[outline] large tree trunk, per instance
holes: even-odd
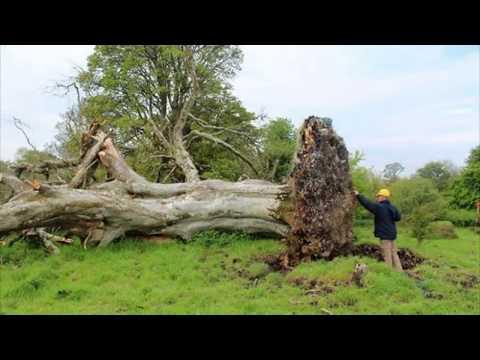
[[[99,131],[91,148],[99,149],[97,158],[115,180],[85,189],[76,189],[78,182],[65,186],[51,186],[44,184],[37,184],[27,191],[21,191],[0,208],[0,233],[31,228],[61,227],[84,235],[89,245],[97,244],[104,246],[125,234],[138,233],[156,235],[176,236],[187,239],[199,230],[212,229],[239,230],[251,233],[266,233],[288,238],[291,250],[286,261],[316,254],[319,258],[328,256],[352,242],[353,195],[348,167],[348,154],[341,138],[337,137],[329,124],[321,119],[312,117],[306,120],[301,130],[295,168],[287,185],[276,185],[262,180],[249,180],[235,183],[215,180],[170,184],[151,183],[133,171],[119,154],[111,140]],[[0,181],[9,184],[19,184],[10,177],[0,177]],[[82,164],[78,172],[84,175],[87,164]]]

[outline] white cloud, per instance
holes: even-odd
[[[245,48],[245,67],[234,83],[237,94],[247,107],[255,111],[264,109],[269,116],[287,116],[297,124],[310,115],[328,116],[333,118],[334,125],[351,149],[364,149],[368,164],[378,166],[389,162],[392,148],[397,149],[396,156],[405,163],[410,162],[408,156],[414,156],[424,162],[429,161],[430,152],[423,150],[424,146],[438,147],[440,151],[454,144],[460,149],[453,154],[455,163],[462,162],[471,147],[478,143],[478,112],[479,62],[478,51],[466,52],[460,56],[448,56],[449,46],[342,46],[336,47],[314,46],[271,47],[255,46]],[[417,155],[409,154],[404,150],[409,147],[423,149]]]
[[[473,54],[447,64],[438,61],[438,57],[442,52],[440,47],[435,47],[421,51],[413,49],[431,60],[426,63],[432,63],[431,58],[437,58],[436,67],[407,72],[403,72],[401,63],[396,71],[374,73],[370,69],[372,62],[377,62],[379,68],[386,65],[373,57],[380,51],[378,49],[369,56],[364,47],[306,46],[245,46],[245,66],[234,83],[237,94],[247,106],[256,110],[263,108],[274,116],[286,114],[298,123],[314,109],[321,115],[362,106],[374,106],[385,101],[394,102],[396,96],[412,101],[428,101],[437,96],[445,97],[456,91],[467,83],[478,82],[478,54]],[[382,58],[404,59],[406,63],[412,60],[404,55],[409,52],[401,46],[382,51]],[[413,57],[418,60],[420,54]]]
[[[350,149],[365,149],[367,164],[379,167],[391,161],[401,161],[413,172],[415,166],[438,156],[450,158],[458,164],[467,156],[470,148],[478,143],[479,103],[479,52],[443,46],[282,46],[242,46],[245,56],[242,70],[233,82],[235,93],[249,110],[258,112],[263,109],[271,116],[287,116],[297,124],[310,115],[328,116],[333,118],[335,128],[345,139]],[[39,147],[53,139],[55,125],[72,100],[53,96],[45,91],[53,83],[73,75],[73,65],[84,65],[87,57],[92,51],[93,46],[8,46],[3,48],[2,115],[3,123],[0,157],[12,159],[17,148],[26,145],[22,135],[9,123],[13,114],[32,126],[31,139]]]
[[[433,135],[419,133],[405,136],[399,135],[400,136],[380,137],[366,146],[369,148],[384,148],[385,146],[392,147],[409,147],[417,145],[437,145],[456,144],[463,143],[474,144],[479,142],[479,132],[469,131],[471,132],[455,132],[444,134]]]

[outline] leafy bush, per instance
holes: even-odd
[[[292,169],[292,161],[296,147],[296,130],[294,124],[288,118],[277,118],[269,121],[266,125],[261,128],[261,144],[263,151],[261,158],[264,163],[264,178],[274,182],[278,182],[289,175]]]
[[[463,227],[476,226],[477,216],[475,210],[457,209],[451,209],[446,212],[445,216],[445,220],[448,220],[456,226]]]
[[[197,243],[203,246],[209,247],[216,246],[225,246],[234,242],[251,240],[252,236],[242,232],[221,232],[213,230],[208,230],[206,231],[200,232],[194,235],[190,241]]]
[[[412,234],[418,241],[422,241],[428,234],[427,227],[431,222],[444,219],[447,208],[447,203],[431,180],[421,177],[415,176],[413,177],[399,180],[392,184],[391,188],[392,194],[392,201],[398,208],[402,214],[404,221],[411,226]]]
[[[406,218],[407,222],[411,227],[412,232],[412,236],[416,238],[419,242],[423,240],[427,237],[428,233],[427,227],[432,221],[436,220],[437,215],[435,213],[434,205],[430,204],[425,204],[427,205],[419,206],[412,211]]]
[[[479,146],[472,150],[467,162],[467,166],[462,171],[459,177],[454,182],[450,190],[450,194],[451,198],[450,202],[453,207],[468,209],[473,209],[477,200],[480,200],[480,146]]]
[[[447,208],[447,203],[435,186],[431,180],[419,177],[414,177],[406,179],[402,179],[392,184],[391,188],[392,196],[392,201],[398,208],[407,222],[411,222],[420,216],[429,222],[442,219],[445,215]]]
[[[452,239],[458,238],[458,235],[456,234],[454,225],[449,221],[436,221],[429,224],[427,228],[428,236],[429,238]]]
[[[458,179],[456,179],[452,187],[450,192],[452,205],[459,208],[470,209],[474,208],[475,202],[480,199],[480,164],[474,164],[464,169]]]

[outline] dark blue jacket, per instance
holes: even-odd
[[[374,235],[379,238],[383,240],[395,240],[397,236],[396,224],[394,223],[401,220],[401,214],[387,199],[379,203],[369,201],[367,198],[359,194],[357,198],[361,205],[365,207],[369,211],[375,215],[375,226]]]

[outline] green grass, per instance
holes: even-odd
[[[370,258],[338,258],[330,262],[322,261],[302,264],[286,275],[270,271],[258,256],[278,252],[284,247],[278,240],[252,239],[245,236],[219,236],[213,233],[200,234],[194,242],[186,244],[175,242],[158,245],[129,241],[119,242],[105,249],[83,250],[78,244],[62,247],[60,256],[46,256],[41,249],[34,249],[21,242],[0,249],[0,312],[6,314],[329,314],[480,314],[480,284],[470,280],[479,277],[479,236],[468,229],[457,229],[459,239],[441,240],[427,240],[420,245],[402,229],[397,243],[401,247],[408,247],[427,257],[427,261],[415,269],[419,280],[394,271]],[[369,265],[364,288],[346,284],[356,263],[360,261]],[[331,291],[315,295],[305,294],[306,289],[295,283],[295,279],[316,280],[328,287]],[[357,227],[356,232],[361,242],[375,242],[369,227]]]

